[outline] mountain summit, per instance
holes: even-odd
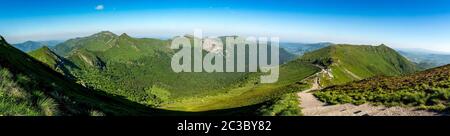
[[[124,37],[131,38],[127,33],[123,33],[118,37]]]

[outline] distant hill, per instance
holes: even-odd
[[[433,54],[448,55],[450,54],[450,52],[438,51],[431,50],[419,48],[395,48],[395,50],[400,51],[410,52],[424,54]]]
[[[47,65],[31,57],[10,45],[5,41],[3,37],[0,37],[0,111],[0,115],[15,115],[40,116],[45,115],[49,116],[62,115],[92,115],[96,116],[101,115],[150,115],[158,111],[146,107],[119,97],[111,96],[102,92],[86,88],[76,83],[55,71]],[[48,49],[43,47],[42,51],[47,53]]]
[[[24,52],[29,52],[40,48],[46,46],[51,47],[55,46],[60,43],[62,42],[58,41],[26,41],[26,42],[15,44],[13,44],[13,46]]]
[[[112,45],[116,44],[118,36],[115,34],[111,32],[107,31],[102,31],[102,32],[94,34],[94,35],[87,37],[83,37],[72,39],[70,39],[58,45],[53,48],[54,52],[61,56],[65,57],[66,56],[73,50],[77,48],[83,48],[87,49],[91,51],[104,51],[108,49],[113,47]]]
[[[280,43],[280,47],[284,49],[288,52],[294,54],[298,56],[301,56],[305,54],[306,53],[314,51],[331,45],[334,43],[322,42],[324,43]]]
[[[415,49],[397,49],[400,54],[401,54],[410,60],[418,64],[418,66],[422,69],[427,69],[435,67],[442,66],[448,64],[450,64],[450,54],[447,54],[439,52],[430,51]]]
[[[334,86],[327,88],[315,93],[315,95],[321,100],[330,104],[345,103],[349,103],[360,104],[368,102],[378,104],[382,104],[390,106],[411,106],[418,107],[422,109],[427,109],[441,111],[449,111],[450,103],[449,104],[450,92],[450,65],[447,65],[413,74],[402,76],[389,77],[379,76],[338,86]]]
[[[312,63],[325,68],[324,73],[321,79],[321,84],[325,86],[339,84],[343,84],[351,81],[364,79],[370,77],[380,75],[392,76],[412,73],[417,71],[416,65],[409,61],[394,50],[384,45],[377,46],[359,45],[344,45],[334,45],[317,50],[306,54],[300,58],[303,61]]]

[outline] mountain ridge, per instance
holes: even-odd
[[[364,45],[335,44],[306,54],[300,58],[303,61],[312,63],[324,67],[326,70],[326,74],[322,75],[321,82],[324,86],[346,83],[350,81],[359,80],[378,75],[384,75],[391,76],[412,73],[418,70],[416,66],[394,50],[385,45],[376,46]]]
[[[57,46],[68,46],[73,49],[67,51],[65,57],[81,68],[81,70],[72,71],[78,79],[78,82],[86,86],[99,89],[112,94],[118,95],[139,103],[155,107],[163,106],[171,110],[189,110],[200,111],[217,110],[223,108],[233,108],[261,103],[274,96],[269,95],[285,92],[284,90],[267,90],[267,88],[279,88],[292,82],[296,79],[300,80],[317,70],[313,65],[294,64],[298,69],[289,66],[289,72],[298,77],[292,77],[282,72],[284,79],[289,79],[288,83],[278,85],[258,87],[261,93],[255,93],[262,98],[257,97],[253,98],[247,95],[254,95],[251,88],[247,87],[246,83],[248,82],[250,73],[240,72],[227,73],[221,72],[215,72],[211,73],[203,72],[187,72],[175,73],[171,68],[171,59],[176,50],[170,49],[170,40],[163,40],[147,38],[133,38],[126,34],[122,34],[117,37],[102,36],[103,32],[93,36],[83,37],[71,40]],[[227,104],[216,103],[223,99],[223,95],[229,96],[230,91],[249,94],[238,97],[232,97],[238,100]],[[178,102],[193,98],[191,99],[201,99],[206,99],[209,101],[196,105],[188,105],[177,106]],[[96,68],[95,62],[97,57],[99,61],[104,62],[104,68]],[[107,49],[101,49],[93,48],[93,46],[100,47],[107,47]],[[213,100],[209,99],[216,96],[221,98]],[[246,85],[247,88],[235,89]],[[242,101],[243,97],[249,101]],[[279,50],[281,54],[286,51]],[[82,53],[84,58],[79,55]],[[288,56],[284,57],[279,58],[289,58]],[[301,84],[302,87],[307,85]]]

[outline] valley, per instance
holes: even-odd
[[[262,73],[210,73],[205,72],[193,73],[176,73],[171,70],[170,65],[170,58],[176,52],[169,48],[169,44],[170,40],[162,40],[146,38],[133,38],[125,34],[117,35],[108,31],[104,31],[90,36],[73,39],[68,40],[54,47],[44,47],[29,53],[28,54],[45,64],[54,70],[73,80],[84,87],[102,91],[109,94],[117,96],[122,96],[129,100],[149,107],[167,110],[182,114],[184,112],[209,113],[225,109],[235,109],[242,110],[241,107],[261,106],[262,103],[269,103],[274,99],[278,98],[286,93],[294,92],[307,87],[307,83],[302,83],[296,82],[318,71],[310,64],[297,61],[288,63],[281,67],[280,81],[274,84],[263,84],[259,83],[259,78]],[[280,50],[281,55],[280,60],[284,63],[289,55],[282,55],[286,51]],[[252,111],[247,111],[251,114],[257,114],[259,108]]]

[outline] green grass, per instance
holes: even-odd
[[[15,82],[14,81],[12,73],[8,70],[0,67],[0,115],[6,116],[11,115],[43,115],[40,109],[37,107],[33,105],[32,96],[26,92],[25,93],[23,88],[22,88]]]
[[[343,85],[329,87],[313,94],[320,99],[320,100],[330,104],[350,103],[357,104],[361,104],[369,102],[376,104],[381,104],[389,106],[408,106],[417,107],[423,109],[437,110],[438,111],[448,110],[450,106],[449,102],[450,94],[450,65],[445,66],[405,76],[387,77],[376,77]]]

